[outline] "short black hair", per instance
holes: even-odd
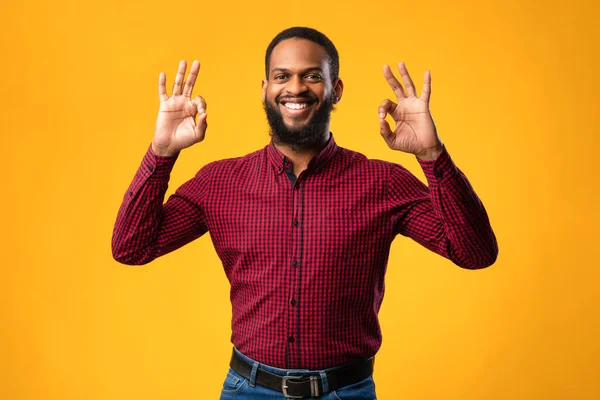
[[[339,56],[336,48],[329,38],[322,33],[314,29],[306,27],[291,27],[281,32],[271,41],[266,50],[265,63],[266,78],[268,79],[269,75],[269,67],[271,55],[274,48],[283,40],[294,38],[305,39],[313,42],[323,47],[326,51],[329,60],[330,68],[330,74],[332,81],[338,78],[339,72]]]

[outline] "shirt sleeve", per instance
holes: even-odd
[[[135,265],[145,264],[192,241],[206,233],[208,229],[202,207],[202,200],[207,191],[208,179],[201,171],[194,178],[183,185],[163,204],[171,172],[178,156],[166,157],[156,155],[149,147],[136,174],[125,195],[117,216],[112,237],[112,250],[114,259],[124,264]]]
[[[493,264],[497,258],[498,246],[485,209],[466,177],[456,166],[445,148],[436,160],[428,161],[418,159],[427,179],[428,187],[402,166],[393,163],[389,189],[389,198],[394,211],[394,234],[401,234],[411,238],[425,247],[449,259],[461,268],[472,269],[484,268]]]

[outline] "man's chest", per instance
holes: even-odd
[[[245,182],[219,190],[220,195],[211,196],[205,207],[209,231],[215,247],[225,266],[237,264],[284,263],[301,258],[305,264],[321,265],[327,263],[347,263],[368,257],[388,246],[392,239],[390,211],[385,202],[385,194],[379,182],[364,182],[350,176],[343,179],[332,177],[299,179],[294,186],[284,174],[269,182]]]

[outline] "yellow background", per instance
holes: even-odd
[[[156,90],[158,73],[165,70],[170,88],[179,59],[199,59],[203,65],[195,91],[207,99],[209,127],[205,141],[181,154],[171,178],[170,193],[209,161],[246,154],[264,146],[270,140],[259,94],[265,47],[276,33],[295,24],[319,28],[333,40],[340,53],[345,92],[331,123],[338,144],[374,157],[401,163],[423,179],[415,157],[389,150],[379,135],[377,108],[382,100],[393,95],[382,76],[381,66],[404,60],[420,92],[424,70],[432,70],[432,113],[442,140],[485,204],[501,247],[497,264],[482,271],[465,271],[401,236],[394,243],[387,273],[387,292],[380,315],[385,340],[377,358],[375,377],[379,399],[600,399],[600,337],[597,188],[598,182],[598,12],[592,1],[416,1],[318,2],[146,1],[134,3],[60,0],[2,3],[0,106],[3,229],[0,288],[0,400],[218,399],[230,355],[230,308],[227,282],[208,235],[182,249],[143,267],[126,267],[112,260],[110,246],[113,225],[122,197],[151,140],[158,104]]]

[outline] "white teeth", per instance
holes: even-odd
[[[289,102],[284,104],[285,107],[291,109],[303,109],[309,106],[308,105],[307,103],[289,103]]]

